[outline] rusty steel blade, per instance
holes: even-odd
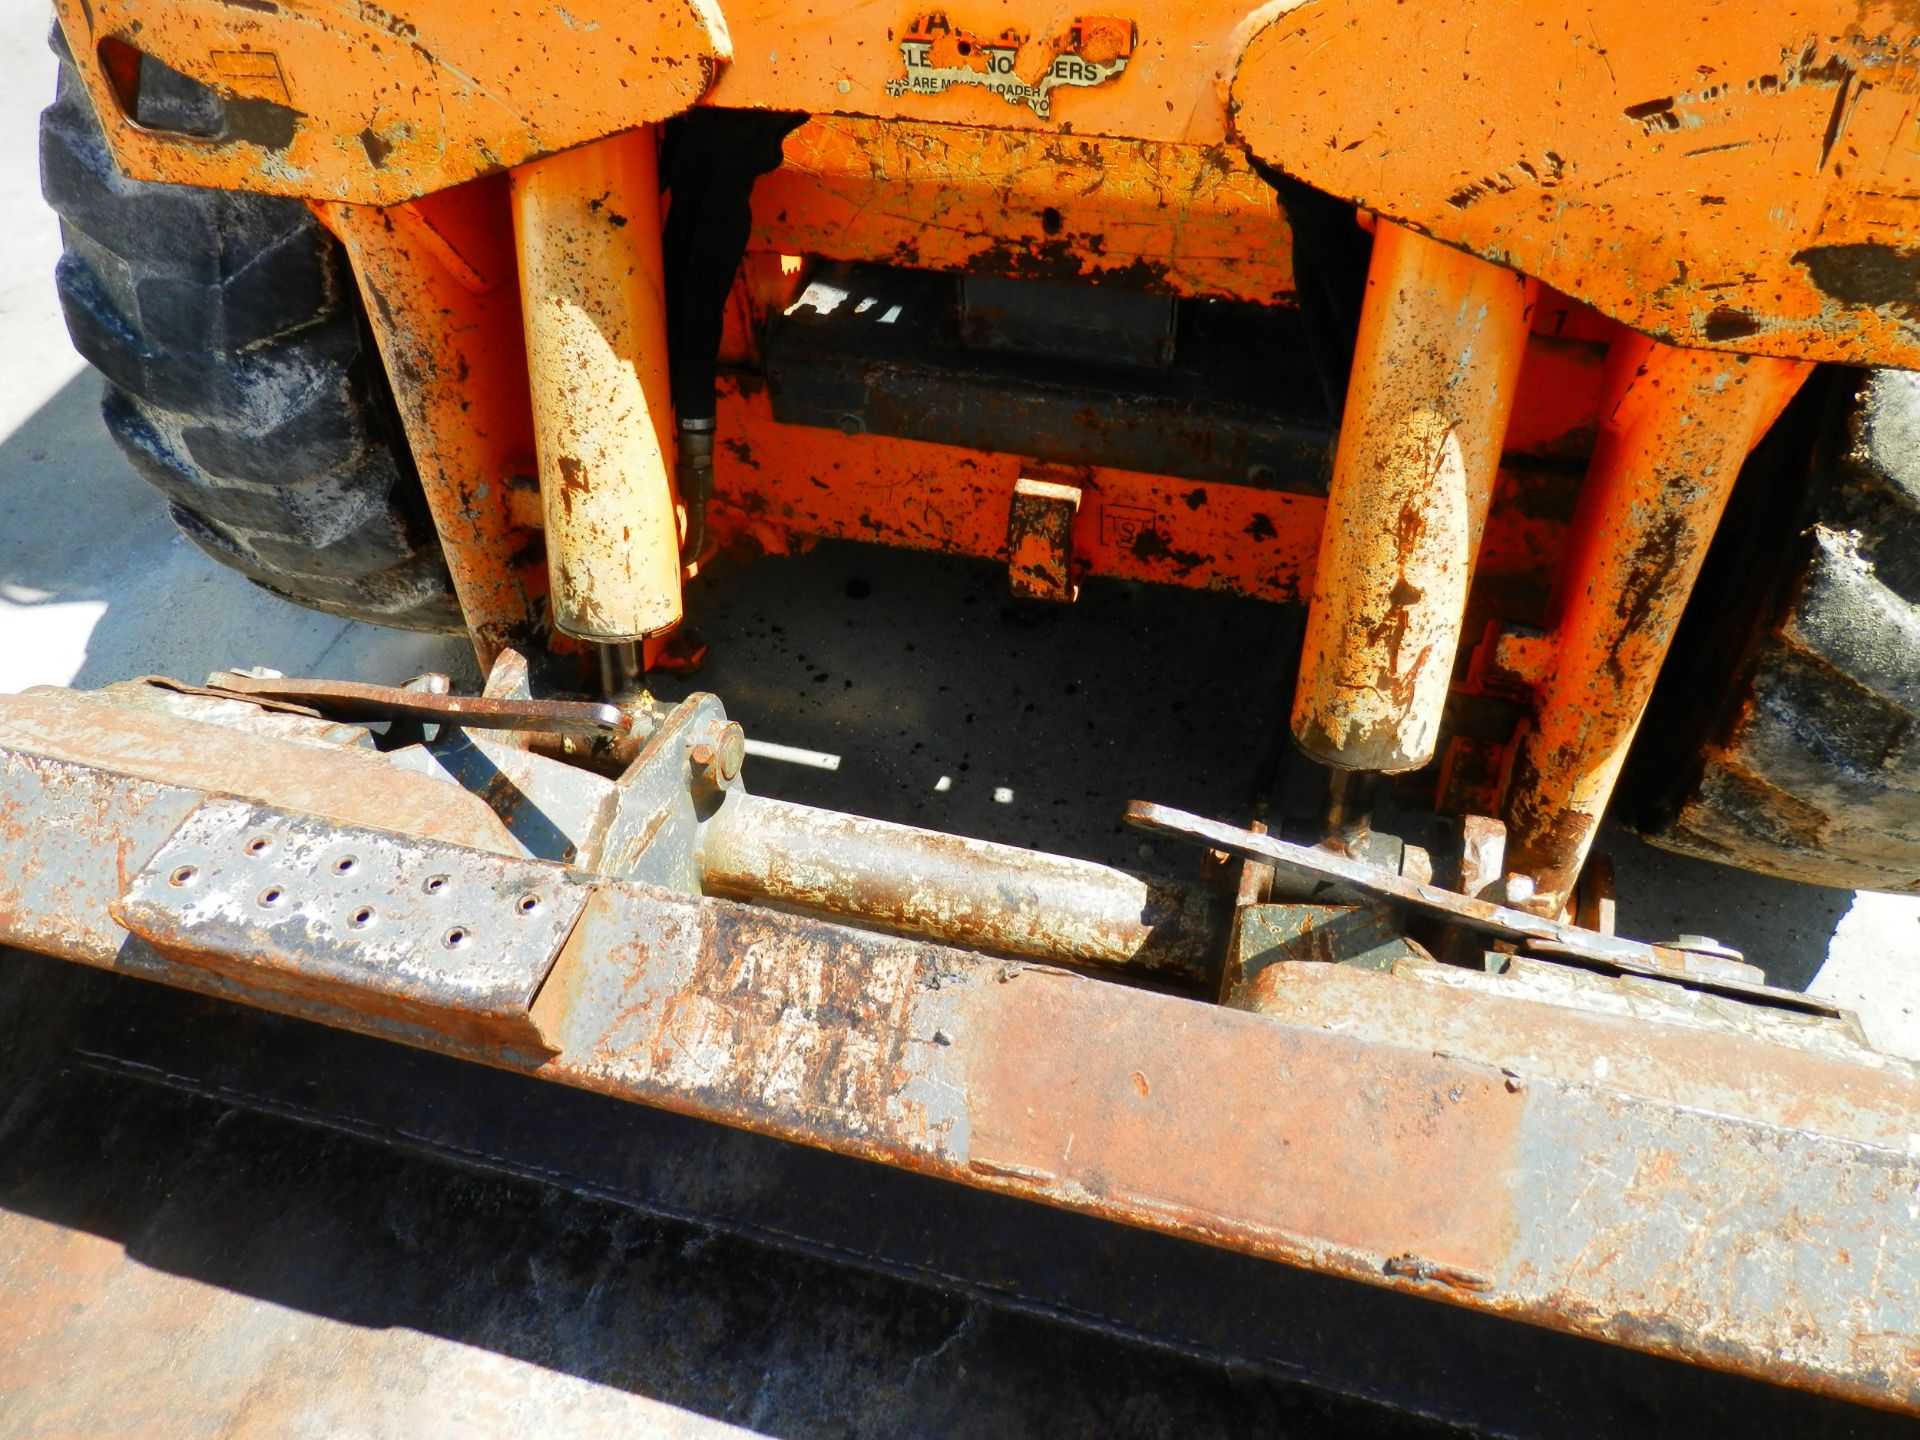
[[[1600,964],[1625,972],[1813,1014],[1837,1016],[1838,1009],[1802,993],[1698,972],[1679,953],[1652,944],[1605,935],[1396,875],[1328,850],[1303,846],[1146,801],[1132,801],[1126,809],[1126,820],[1139,828],[1205,845],[1276,866],[1311,879],[1335,882],[1445,921],[1502,939],[1528,944],[1547,957]]]
[[[1909,1242],[1919,1173],[1920,1070],[1862,1047],[1803,1047],[1754,1034],[1445,990],[1333,964],[1289,967],[1273,1013],[1254,1014],[1048,966],[973,954],[633,880],[600,880],[554,956],[562,916],[517,904],[558,884],[554,865],[503,853],[457,802],[474,798],[364,750],[340,751],[134,710],[125,715],[60,693],[0,697],[0,941],[675,1112],[1757,1378],[1920,1413],[1920,1254]],[[359,887],[403,879],[413,889],[372,948],[344,938],[362,908],[390,902]],[[471,927],[473,967],[438,963],[453,926]],[[202,933],[200,901],[155,900],[206,885],[225,936]],[[556,929],[522,947],[486,938],[551,915]],[[268,828],[182,829],[198,806]],[[1206,836],[1239,849],[1255,838],[1225,826]],[[115,920],[116,910],[170,943],[158,947]],[[238,884],[250,858],[270,872]],[[246,846],[266,833],[270,848],[250,857]]]

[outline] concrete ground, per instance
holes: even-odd
[[[1177,863],[1116,823],[1121,804],[1134,796],[1229,812],[1258,764],[1261,736],[1285,714],[1285,624],[1276,613],[1218,597],[1168,594],[1120,584],[1092,585],[1072,612],[1034,612],[1006,604],[1003,575],[976,564],[841,547],[745,569],[722,566],[694,599],[716,658],[699,683],[718,692],[753,734],[842,756],[833,773],[756,762],[755,788],[842,808],[1154,868]],[[97,419],[98,384],[69,346],[51,285],[58,227],[38,199],[34,116],[50,96],[55,65],[43,44],[47,16],[33,0],[7,0],[0,12],[0,190],[11,196],[0,245],[0,693],[38,684],[95,685],[154,671],[194,681],[215,667],[263,663],[288,673],[397,681],[426,668],[473,679],[463,641],[397,634],[321,616],[281,602],[220,567],[179,536],[108,440]],[[1706,931],[1741,949],[1776,979],[1857,1007],[1877,1044],[1920,1057],[1920,900],[1799,887],[1659,854],[1616,832],[1605,841],[1619,869],[1622,930],[1649,939]],[[144,1271],[109,1242],[0,1212],[0,1248],[87,1278],[88,1287],[193,1283]],[[404,1364],[425,1376],[393,1433],[435,1433],[425,1418],[446,1415],[464,1372],[538,1371],[527,1362],[411,1335]],[[311,1316],[273,1317],[275,1345],[313,1345],[313,1326],[340,1332],[311,1353],[315,1376],[366,1362],[353,1348],[388,1342]],[[703,1421],[623,1394],[614,1408],[630,1433],[705,1433]],[[198,1324],[267,1326],[261,1301],[208,1291]],[[42,1374],[79,1358],[78,1344],[39,1349]],[[590,1408],[614,1402],[588,1388],[565,1403]]]

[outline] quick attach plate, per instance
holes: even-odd
[[[549,1051],[529,1014],[532,1002],[593,890],[597,877],[555,863],[509,857],[390,832],[340,826],[325,820],[230,799],[208,799],[189,814],[110,909],[117,922],[170,959],[218,974],[261,996],[260,1004],[296,1011],[316,1004],[347,1013],[377,1033],[396,1021],[479,1044]]]

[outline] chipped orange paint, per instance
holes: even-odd
[[[728,363],[752,369],[761,322],[790,294],[805,256],[1129,286],[1190,297],[1272,302],[1291,290],[1291,236],[1253,157],[1377,213],[1389,247],[1410,232],[1463,268],[1470,254],[1551,285],[1521,366],[1507,455],[1574,464],[1596,428],[1596,344],[1621,325],[1711,350],[1920,367],[1915,311],[1920,25],[1894,0],[1748,12],[1614,0],[1558,22],[1487,0],[1407,14],[1385,0],[1331,0],[1254,9],[1210,0],[1172,16],[1117,8],[1038,14],[1001,0],[937,12],[870,0],[821,12],[766,0],[676,0],[638,12],[591,0],[531,21],[475,0],[406,0],[397,10],[330,0],[59,0],[60,22],[127,174],[309,197],[352,252],[460,596],[483,656],[536,637],[544,622],[527,476],[529,412],[562,404],[551,366],[528,397],[522,348],[498,335],[514,291],[497,217],[456,181],[517,166],[528,182],[698,104],[795,110],[810,115],[756,196],[757,227],[723,340]],[[1004,559],[1019,457],[776,426],[749,378],[723,400],[716,530],[777,548],[802,535],[840,535]],[[1316,573],[1356,573],[1315,559],[1327,505],[1310,497],[1093,469],[1071,526],[1071,561],[1085,572],[1298,600]],[[1566,508],[1547,471],[1506,471],[1466,591],[1492,460],[1483,456],[1457,526],[1466,557],[1435,592],[1441,662],[1453,627],[1536,614],[1542,576],[1558,561]],[[228,102],[230,133],[209,139],[143,130],[124,114],[137,49],[213,86]],[[1613,772],[1590,758],[1543,770],[1523,754],[1524,806],[1596,814]],[[1308,647],[1308,679],[1332,677],[1375,631],[1348,615],[1321,623]],[[1594,659],[1566,637],[1541,715],[1568,708],[1554,688]],[[632,407],[614,405],[581,433],[639,435]],[[604,555],[631,551],[633,526],[596,523]],[[657,331],[627,346],[642,368],[659,363]],[[1432,747],[1416,737],[1386,761],[1416,765]],[[1573,564],[1632,568],[1583,548]],[[1470,421],[1499,431],[1503,414],[1482,405]],[[1431,718],[1441,686],[1407,711]],[[658,503],[646,534],[671,530]],[[1744,454],[1746,431],[1714,437]]]
[[[781,553],[800,537],[846,538],[1006,561],[1009,506],[1024,464],[1019,457],[889,437],[780,425],[762,389],[723,381],[716,460],[717,491],[712,524],[724,538],[751,539],[769,552]],[[1072,549],[1082,574],[1169,583],[1284,601],[1298,600],[1311,566],[1324,502],[1314,497],[1180,480],[1096,467],[1087,472],[1072,530]]]
[[[493,179],[393,208],[323,204],[315,208],[349,253],[454,587],[483,669],[505,648],[536,648],[541,641],[541,598],[547,590],[537,531],[514,512],[512,477],[531,471],[534,446],[521,318],[504,183]]]
[[[642,128],[515,170],[512,181],[514,228],[520,258],[526,343],[544,514],[553,624],[563,633],[599,643],[638,641],[674,629],[682,615],[679,523],[672,474],[674,446],[667,368],[665,288],[655,134]]]
[[[1008,518],[1017,482],[1029,467],[1020,457],[903,439],[779,424],[762,387],[746,377],[722,377],[712,529],[720,539],[783,554],[812,537],[850,539],[1007,562]],[[1083,477],[1071,542],[1076,574],[1171,584],[1285,603],[1299,602],[1311,584],[1326,502],[1319,497],[1094,467]],[[1561,545],[1564,524],[1536,499],[1542,488],[1558,488],[1552,473],[1503,470],[1482,545],[1478,579],[1531,612],[1544,598],[1551,564]]]
[[[1535,879],[1537,892],[1527,908],[1554,915],[1568,902],[1719,520],[1746,456],[1812,368],[1804,363],[1683,350],[1631,335],[1615,345],[1603,423],[1559,573],[1551,661],[1531,660],[1543,676],[1531,724],[1518,741],[1506,803],[1510,867]]]
[[[727,53],[724,22],[704,0],[660,0],[637,7],[618,0],[581,0],[531,10],[473,0],[273,0],[269,3],[228,3],[224,0],[57,0],[57,16],[120,166],[129,176],[358,203],[388,204],[422,196],[534,158],[683,111],[700,99]],[[228,101],[228,134],[210,139],[132,125],[100,54],[128,45],[213,88]]]
[[[1273,192],[1238,148],[828,116],[815,118],[787,137],[785,166],[762,181],[754,195],[757,246],[797,254],[934,269],[1082,282],[1112,282],[1182,295],[1269,303],[1293,291],[1291,244]]]
[[[1320,0],[1282,9],[1248,46],[1232,82],[1236,132],[1254,152],[1314,185],[1575,295],[1625,324],[1681,345],[1844,363],[1920,368],[1920,134],[1914,127],[1920,84],[1920,15],[1905,0],[1816,0],[1816,4],[1743,6],[1627,0],[1551,13],[1501,0],[1468,0],[1410,10],[1398,0]]]
[[[1050,61],[1073,48],[1076,29],[1089,61],[1125,59],[1125,70],[1100,84],[1056,86],[1044,115],[981,84],[956,82],[934,92],[912,88],[907,48],[927,43],[926,11],[899,0],[865,0],[805,8],[778,0],[738,0],[723,5],[735,52],[714,85],[709,104],[915,120],[993,128],[1215,144],[1227,137],[1226,84],[1250,26],[1246,0],[1198,0],[1174,13],[1120,4],[1074,10],[1011,4],[1004,0],[952,0],[939,6],[949,27],[942,61],[984,68],[975,37],[1014,41],[1007,79],[1038,75]]]
[[[397,208],[316,206],[331,228],[348,244],[475,645],[489,661],[503,644],[536,645],[547,586],[541,547],[542,516],[506,185],[493,178]],[[730,384],[721,423],[720,483],[731,535],[753,527],[770,548],[781,549],[798,535],[835,535],[1002,558],[1005,528],[991,515],[967,518],[983,474],[994,504],[1003,504],[1022,465],[1015,457],[777,425],[744,374]],[[1102,471],[1114,516],[1082,527],[1075,554],[1096,573],[1215,588],[1266,598],[1295,599],[1311,565],[1324,503],[1314,498]],[[1535,335],[1524,359],[1507,447],[1515,458],[1553,461],[1585,452],[1593,432],[1604,351],[1586,337],[1615,327],[1550,296],[1535,321],[1559,333]],[[1504,471],[1479,569],[1507,617],[1531,620],[1560,542],[1565,501],[1550,469]],[[758,247],[751,251],[730,302],[722,358],[729,366],[755,366],[759,330],[799,289],[805,263],[796,255]],[[755,247],[789,238],[761,207]],[[856,506],[836,503],[814,483],[831,477],[838,496],[861,495]],[[850,211],[875,203],[879,188],[864,199],[848,195]],[[1191,499],[1206,494],[1214,509],[1202,519]],[[894,495],[911,495],[916,513],[900,513]],[[867,489],[850,491],[847,476],[866,477]]]
[[[474,0],[406,0],[392,8],[333,0],[58,0],[61,27],[128,175],[359,203],[403,201],[705,104],[815,115],[822,145],[890,124],[1030,136],[1077,174],[1055,190],[1099,205],[1099,163],[1072,160],[1076,146],[1104,142],[1177,178],[1192,163],[1223,166],[1237,188],[1251,183],[1241,148],[1323,189],[1553,285],[1628,325],[1681,344],[1819,360],[1920,367],[1913,297],[1920,257],[1911,239],[1920,178],[1912,105],[1920,87],[1920,26],[1902,0],[1819,0],[1812,10],[1772,4],[1731,17],[1720,6],[1615,0],[1558,21],[1494,0],[1408,12],[1397,0],[1334,0],[1256,8],[1213,0],[1172,13],[1033,11],[998,0],[919,14],[893,0],[804,9],[776,0],[678,0],[639,8],[589,0],[533,18]],[[231,103],[230,133],[213,139],[140,128],[123,114],[131,45],[212,86]],[[964,196],[998,140],[962,142],[931,168]],[[1079,54],[1105,78],[1064,77],[1039,105],[1013,90]],[[992,84],[913,85],[914,47]],[[1200,240],[1192,252],[1199,286],[1232,282],[1232,254]],[[1006,243],[1044,251],[1022,203]],[[1088,226],[1084,269],[1108,268]],[[1140,236],[1111,252],[1156,259]],[[1175,189],[1166,192],[1175,216],[1193,207]]]
[[[1007,538],[1009,581],[1014,595],[1069,603],[1078,596],[1072,542],[1075,516],[1084,496],[1080,485],[1066,480],[1023,474],[1016,480],[1010,504]]]

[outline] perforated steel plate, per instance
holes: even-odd
[[[236,800],[210,799],[191,812],[111,908],[117,922],[173,959],[211,970],[266,993],[325,1002],[378,1019],[402,1020],[470,1040],[541,1044],[528,1009],[592,891],[595,877],[555,863],[519,859],[394,833],[354,828]]]

